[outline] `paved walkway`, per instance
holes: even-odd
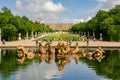
[[[16,48],[18,46],[22,45],[26,47],[39,47],[37,46],[35,41],[27,40],[23,40],[25,41],[16,41],[10,42],[6,42],[6,44],[2,45],[4,44],[0,43],[0,48]],[[103,47],[107,47],[110,48],[108,47],[115,48],[120,48],[120,42],[110,42],[100,41],[92,42],[94,41],[89,41],[89,47],[100,47],[98,46]],[[79,42],[79,46],[82,47],[87,47],[87,43],[85,42]],[[51,43],[53,44],[51,45],[56,46],[58,42],[55,41]],[[77,42],[72,42],[71,46],[74,47],[76,43]],[[42,45],[46,44],[44,43],[46,42],[42,42]]]

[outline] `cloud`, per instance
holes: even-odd
[[[16,7],[21,10],[22,10],[22,5],[21,1],[17,0],[16,3]]]
[[[84,20],[80,18],[76,18],[72,19],[66,19],[60,20],[66,23],[71,23],[76,24],[77,23],[84,22]]]
[[[120,4],[120,0],[97,0],[99,5],[98,6],[99,8],[104,10],[108,10],[114,7],[116,7],[114,6]]]
[[[88,21],[93,18],[89,16],[85,21]]]
[[[61,17],[59,15],[67,11],[67,7],[66,9],[61,3],[55,3],[51,0],[16,0],[16,8],[24,13],[26,13],[32,16],[30,17],[34,19],[37,18],[41,18],[45,20],[46,21],[59,19]]]
[[[54,62],[53,60],[52,65],[49,65],[44,62],[44,61],[40,64],[34,63],[32,65],[28,65],[28,67],[23,69],[21,69],[19,70],[19,74],[15,74],[15,79],[18,80],[25,80],[23,79],[32,80],[51,80],[52,78],[56,78],[57,79],[62,77],[63,73],[64,72],[59,72],[55,63]]]
[[[35,20],[36,18],[40,18],[44,21],[46,22],[44,23],[54,23],[52,22],[59,23],[57,22],[64,23],[77,23],[87,21],[87,19],[84,19],[84,20],[80,18],[76,19],[77,18],[70,18],[72,19],[66,18],[68,19],[63,19],[61,18],[61,14],[62,14],[68,11],[69,10],[60,3],[61,2],[55,3],[52,1],[54,0],[16,0],[16,8],[21,11],[21,12],[24,16],[26,14],[31,20]],[[96,2],[96,6],[90,9],[85,11],[86,12],[82,12],[82,14],[80,12],[81,16],[83,13],[85,16],[94,16],[94,14],[96,14],[98,10],[102,9],[103,10],[108,10],[114,7],[115,5],[120,4],[120,0],[91,0]],[[75,16],[70,16],[73,17]]]
[[[43,5],[44,9],[45,10],[49,12],[56,13],[60,13],[65,11],[65,10],[61,3],[54,4],[52,1],[48,1]]]
[[[90,17],[88,17],[85,19],[80,18],[76,19],[78,18],[74,19],[65,19],[62,21],[75,24],[77,23],[84,22],[90,21],[89,20],[93,18],[89,16]]]
[[[106,10],[107,11],[112,8],[116,6],[114,5],[120,5],[120,0],[94,0],[92,1],[96,1],[96,6],[93,8],[89,10],[87,10],[83,13],[86,14],[95,14],[100,10]]]

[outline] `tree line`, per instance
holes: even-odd
[[[25,38],[27,33],[28,33],[28,36],[31,37],[32,37],[32,33],[34,34],[39,32],[44,33],[42,32],[47,32],[51,31],[51,30],[48,25],[37,23],[39,22],[34,22],[30,20],[25,16],[21,16],[23,17],[17,15],[13,15],[11,11],[11,10],[6,7],[2,7],[4,8],[1,8],[0,15],[0,26],[2,38],[3,39],[7,41],[18,40],[19,33],[21,33],[21,38],[23,39]]]
[[[92,36],[93,34],[93,32],[95,32],[95,36],[97,40],[98,39],[100,38],[100,34],[101,32],[104,41],[120,41],[120,5],[116,5],[116,6],[108,11],[103,10],[99,10],[95,16],[91,19],[89,21],[76,24],[70,29],[70,31],[79,33],[80,32],[86,32],[87,36],[88,34],[89,31],[89,36]]]

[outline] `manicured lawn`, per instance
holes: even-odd
[[[53,33],[51,34],[38,39],[36,40],[44,40],[45,39],[49,41],[51,40],[54,41],[52,40],[58,41],[61,37],[64,41],[69,40],[78,41],[82,41],[82,38],[77,35],[75,35],[67,33]]]

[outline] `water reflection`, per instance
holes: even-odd
[[[1,48],[0,50],[0,65],[1,63]]]
[[[17,63],[16,58],[17,60],[17,50],[15,49],[10,49],[12,50],[6,49],[1,49],[1,55],[0,72],[0,80],[37,80],[47,80],[45,79],[54,80],[74,80],[75,77],[76,79],[77,80],[104,80],[102,79],[111,80],[118,80],[120,79],[119,74],[120,76],[120,62],[119,64],[120,58],[120,50],[106,50],[105,52],[105,56],[100,62],[97,60],[90,60],[86,58],[88,57],[84,57],[81,55],[67,55],[63,56],[51,55],[45,55],[37,53],[35,54],[34,58],[30,59],[26,58],[25,59],[22,64]],[[28,51],[30,50],[32,49],[28,49]],[[33,52],[34,54],[34,49]],[[91,51],[92,52],[95,50]]]
[[[37,53],[36,56],[37,58],[38,56],[39,64],[43,62],[45,62],[47,64],[52,64],[53,59],[54,61],[55,62],[57,66],[59,71],[63,71],[64,70],[64,66],[70,64],[71,61],[70,58],[74,58],[74,59],[77,65],[79,61],[79,56],[77,55],[68,55],[64,56],[60,55],[62,56],[58,56],[47,54],[41,54]]]
[[[57,47],[57,49],[53,48],[50,42],[46,43],[46,46],[48,46],[47,50],[44,48],[43,47],[41,43],[40,43],[39,47],[39,51],[37,53],[33,54],[33,52],[28,52],[27,49],[22,46],[17,47],[17,62],[21,63],[21,64],[25,61],[26,57],[28,59],[33,59],[35,55],[39,58],[39,62],[40,64],[43,60],[48,64],[50,64],[52,59],[55,58],[55,62],[57,65],[59,71],[63,71],[64,69],[64,67],[65,65],[70,63],[70,57],[74,57],[76,64],[78,64],[78,61],[79,57],[87,57],[87,59],[92,60],[98,60],[99,62],[105,57],[104,53],[105,55],[105,51],[100,47],[95,50],[92,52],[88,51],[88,48],[87,51],[88,52],[84,53],[83,54],[82,49],[79,49],[78,44],[79,43],[76,43],[76,47],[72,50],[72,48],[71,50],[69,44],[68,44],[65,46],[61,46],[63,47]],[[64,50],[69,50],[65,48],[67,47],[66,46],[69,47],[70,52],[69,53],[66,51]]]
[[[99,75],[109,78],[111,80],[120,80],[120,75],[119,77],[120,73],[120,65],[119,60],[120,62],[120,56],[119,58],[120,54],[120,50],[106,50],[106,58],[105,58],[99,63],[95,61],[90,61],[86,59],[82,58],[80,60],[85,63],[90,67],[91,67],[95,70],[97,75]]]
[[[4,77],[3,78],[2,80],[7,80],[7,79],[15,70],[17,68],[16,63],[16,56],[13,54],[17,52],[14,50],[10,50],[2,49],[1,52],[1,57],[0,70],[0,77]]]
[[[28,52],[27,49],[22,46],[18,47],[17,48],[17,61],[22,64],[24,62],[25,58],[30,59],[34,58],[34,54],[32,52]]]

